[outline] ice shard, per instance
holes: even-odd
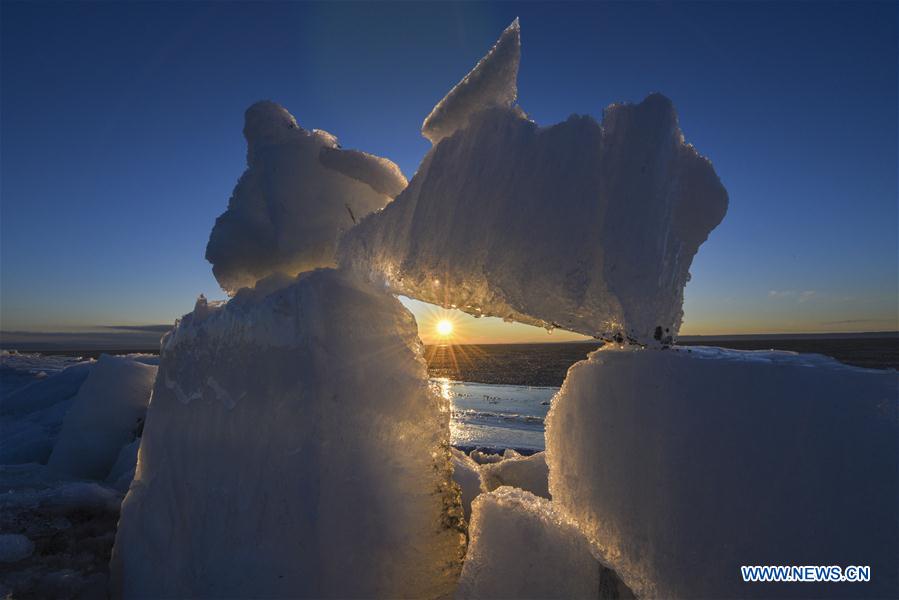
[[[494,107],[511,108],[517,97],[517,78],[520,60],[520,27],[517,17],[513,22],[502,34],[492,49],[479,62],[433,109],[425,119],[422,126],[422,134],[434,144],[458,130],[466,127],[470,117],[483,110]]]

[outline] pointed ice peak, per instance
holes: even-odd
[[[422,134],[434,144],[466,125],[471,115],[488,108],[499,107],[510,108],[517,98],[517,77],[520,59],[520,25],[517,17],[504,31],[494,46],[462,80],[438,103],[424,121],[422,127]]]

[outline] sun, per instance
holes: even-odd
[[[436,327],[436,331],[439,336],[446,338],[452,335],[454,327],[452,321],[446,319],[442,319],[437,322]]]

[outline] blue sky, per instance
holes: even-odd
[[[430,144],[418,134],[422,119],[451,86],[471,68],[515,16],[521,17],[523,51],[519,85],[519,104],[540,124],[551,124],[579,112],[601,117],[603,107],[615,101],[637,101],[657,90],[673,99],[688,141],[711,158],[730,195],[730,211],[694,260],[682,333],[787,332],[897,329],[897,88],[897,6],[893,3],[338,4],[140,3],[23,4],[3,2],[0,83],[0,324],[4,330],[64,330],[106,325],[168,323],[191,309],[198,293],[223,298],[203,256],[208,234],[246,163],[241,115],[253,101],[268,98],[285,105],[304,127],[327,129],[344,145],[391,157],[410,178]],[[486,320],[467,324],[472,341],[559,340],[540,331]]]

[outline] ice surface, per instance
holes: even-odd
[[[223,307],[200,302],[163,341],[160,369],[142,438],[137,473],[124,503],[111,565],[113,593],[130,597],[431,597],[450,594],[458,575],[464,543],[460,495],[452,480],[448,442],[449,407],[445,399],[430,390],[414,317],[392,296],[327,269],[304,274],[287,286],[281,277],[241,291]]]
[[[422,134],[434,144],[466,126],[471,116],[485,109],[494,107],[511,108],[517,96],[517,76],[519,67],[521,42],[519,22],[517,18],[502,34],[492,49],[479,62],[434,108],[424,121],[422,127]]]
[[[483,465],[481,468],[484,490],[491,491],[503,486],[510,486],[522,489],[542,498],[550,499],[548,484],[548,469],[544,451],[528,456],[514,455],[505,457],[502,461],[492,464]]]
[[[55,471],[73,478],[104,480],[110,472],[123,446],[131,443],[137,435],[149,402],[157,368],[125,358],[102,355],[81,387],[64,419],[61,432],[47,464]]]
[[[389,160],[361,152],[341,150],[335,137],[324,131],[303,129],[284,108],[266,100],[253,105],[246,112],[244,132],[248,146],[247,159],[248,167],[237,183],[227,209],[216,221],[207,246],[206,255],[221,286],[231,294],[241,287],[252,286],[260,279],[277,272],[293,275],[306,270],[334,265],[336,244],[339,234],[367,214],[384,206],[405,187],[406,181],[398,167]]]
[[[676,336],[682,319],[683,293],[694,254],[726,213],[727,195],[710,162],[685,142],[671,101],[657,93],[636,104],[617,104],[607,107],[601,124],[589,116],[572,116],[566,121],[543,129],[515,109],[498,106],[470,113],[464,102],[465,125],[435,145],[425,157],[412,181],[397,199],[344,235],[339,252],[340,265],[399,294],[443,306],[458,308],[475,316],[490,315],[549,328],[557,327],[606,339],[628,338],[643,344],[661,344]],[[497,76],[497,89],[508,89],[504,68],[483,77]],[[503,35],[517,41],[517,28]],[[473,89],[492,89],[482,80]]]
[[[588,540],[569,520],[554,509],[552,503],[524,491],[508,487],[503,488],[481,495],[474,501],[469,547],[456,598],[597,598],[601,589],[601,566],[591,553]]]
[[[73,402],[71,398],[54,403],[49,407],[21,416],[0,416],[0,464],[47,463],[61,431],[65,416]]]
[[[601,349],[572,367],[547,419],[547,448],[553,504],[578,522],[611,565],[639,597],[732,597],[789,595],[811,597],[842,595],[885,597],[896,596],[899,541],[896,513],[899,494],[899,417],[899,375],[894,371],[876,371],[849,367],[819,355],[799,355],[787,352],[752,352],[694,347],[669,350]],[[739,574],[740,565],[870,565],[874,574],[869,584],[742,584]]]
[[[444,378],[435,378],[431,380],[440,394],[451,401],[453,411],[450,426],[451,442],[454,446],[466,449],[482,448],[499,452],[511,448],[532,451],[541,451],[545,448],[544,439],[544,419],[549,407],[549,401],[559,388],[488,384],[454,381]]]
[[[108,564],[122,495],[95,482],[67,481],[45,465],[31,464],[0,467],[0,529],[3,533],[23,536],[34,543],[35,550],[31,555],[0,569],[0,596],[7,598],[52,598],[57,599],[106,598]]]
[[[86,379],[94,363],[90,361],[73,365],[45,378],[34,381],[16,390],[0,399],[0,416],[20,416],[45,409],[55,404],[74,397]]]
[[[460,487],[462,504],[466,520],[470,522],[471,514],[471,503],[483,490],[479,465],[472,459],[463,452],[455,448],[451,448],[453,471],[453,478],[456,483]]]
[[[5,384],[0,398],[0,464],[46,463],[58,438],[64,418],[72,403],[75,396],[93,367],[93,363],[67,357],[46,357],[34,354],[4,353],[2,364],[4,379],[17,379],[18,374],[28,375],[28,382],[8,392]],[[35,379],[34,374],[41,375],[46,374]]]

